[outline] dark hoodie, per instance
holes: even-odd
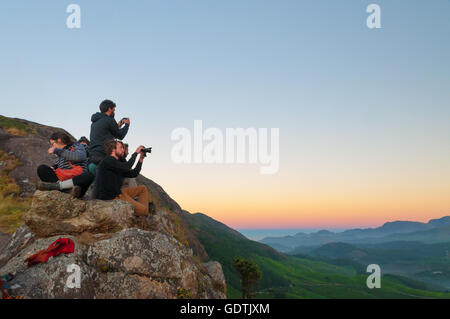
[[[91,143],[89,149],[90,162],[97,164],[104,158],[108,155],[105,154],[104,145],[106,141],[112,140],[116,138],[122,140],[126,135],[130,126],[126,123],[120,130],[118,125],[114,118],[100,112],[96,113],[91,116],[92,125],[91,123],[90,140]]]

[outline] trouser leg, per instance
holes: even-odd
[[[50,167],[46,165],[40,165],[37,169],[37,173],[39,178],[44,182],[55,183],[59,181],[59,180],[56,174],[51,167]]]
[[[80,197],[83,197],[90,185],[94,179],[94,175],[92,173],[88,172],[85,172],[80,175],[74,177],[73,180],[73,184],[81,187],[81,192]]]
[[[122,189],[119,198],[128,202],[133,205],[136,215],[143,216],[148,215],[149,210],[148,209],[148,192],[145,186],[141,185],[133,188],[126,188]],[[138,197],[138,201],[134,200],[135,197]]]

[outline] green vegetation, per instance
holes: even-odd
[[[0,150],[0,161],[1,165],[0,178],[0,230],[7,233],[13,233],[22,223],[22,215],[31,207],[31,199],[27,198],[20,198],[20,187],[9,177],[9,173],[15,168],[21,164],[18,159],[13,156],[6,154],[4,151]]]
[[[253,241],[247,240],[243,235],[221,223],[218,222],[203,214],[186,214],[182,216],[188,223],[191,230],[205,248],[211,260],[218,260],[222,265],[224,274],[227,281],[227,294],[228,298],[241,298],[242,294],[240,287],[240,274],[233,268],[232,263],[235,256],[240,256],[247,259],[259,256],[265,256],[274,260],[281,260],[287,257],[267,246]],[[263,275],[258,286],[266,287],[279,286],[284,286],[289,284],[283,277],[278,274],[273,272],[267,265],[257,263]]]
[[[187,289],[179,288],[177,292],[177,298],[180,299],[191,299],[191,293],[190,289]]]
[[[252,295],[252,290],[253,286],[257,283],[257,281],[261,279],[262,274],[257,264],[253,260],[249,259],[247,260],[239,256],[233,260],[232,265],[241,275],[241,279],[242,299],[251,299]]]
[[[18,120],[6,117],[0,115],[0,127],[8,133],[10,134],[22,136],[29,134],[36,133],[34,129],[31,125],[24,122],[22,122]]]
[[[385,274],[392,274],[411,279],[410,286],[423,288],[425,290],[450,291],[450,243],[425,244],[420,242],[400,241],[378,244],[362,244],[330,243],[314,249],[310,249],[301,255],[293,254],[296,256],[300,256],[316,260],[320,260],[328,263],[339,264],[339,263],[352,264],[356,270],[360,264],[360,274],[365,272],[363,265],[374,263],[379,264],[383,270]],[[422,286],[412,285],[413,281],[420,281]]]
[[[426,291],[424,285],[417,281],[398,276],[386,275],[382,277],[380,289],[369,289],[366,284],[367,274],[361,265],[353,261],[345,259],[329,262],[302,256],[292,256],[282,255],[266,245],[249,240],[234,230],[202,214],[186,214],[185,218],[189,224],[191,229],[203,245],[211,259],[219,261],[222,265],[227,283],[227,298],[241,298],[242,294],[240,286],[240,274],[233,268],[232,263],[234,256],[238,255],[254,261],[262,271],[262,277],[256,288],[255,298],[450,298],[450,293]]]

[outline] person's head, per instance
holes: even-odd
[[[90,145],[90,141],[84,136],[83,136],[77,141],[80,143],[88,146]]]
[[[124,149],[122,141],[112,140],[105,143],[105,153],[110,156],[112,156],[118,159],[123,158],[124,154]]]
[[[113,101],[109,100],[105,100],[103,101],[102,101],[99,107],[101,112],[109,116],[110,116],[114,117],[115,113],[116,104]]]
[[[59,148],[63,148],[68,145],[72,144],[72,141],[69,135],[63,132],[54,132],[50,137],[50,139],[49,140],[51,145],[56,147]]]

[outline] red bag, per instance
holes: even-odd
[[[55,172],[57,176],[60,181],[63,181],[71,179],[76,176],[81,175],[83,172],[83,168],[80,166],[75,166],[70,163],[70,164],[72,167],[72,169],[65,169],[57,168],[55,171]]]

